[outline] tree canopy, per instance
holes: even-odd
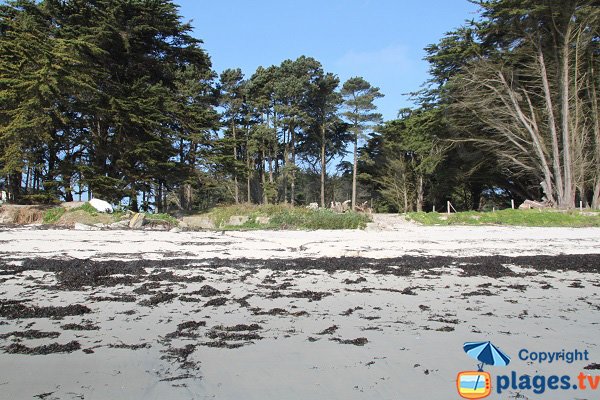
[[[375,108],[382,91],[359,76],[343,82],[316,59],[303,55],[271,66],[262,66],[246,76],[238,67],[216,73],[201,40],[191,35],[192,26],[184,22],[174,1],[108,0],[14,0],[0,4],[0,185],[14,203],[45,203],[99,197],[133,210],[193,210],[229,202],[321,204],[351,199],[353,205],[367,201],[380,211],[440,210],[449,199],[457,208],[474,209],[506,205],[510,198],[544,200],[557,207],[570,208],[580,203],[600,208],[600,111],[599,106],[600,2],[592,0],[477,0],[481,14],[425,48],[431,78],[413,96],[416,107],[399,110],[397,118],[385,122]]]

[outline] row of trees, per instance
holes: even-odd
[[[224,110],[224,141],[227,157],[225,162],[233,179],[233,197],[236,203],[243,201],[296,203],[298,198],[302,201],[310,200],[305,193],[299,194],[296,186],[298,171],[302,168],[320,176],[319,200],[322,206],[326,205],[326,176],[330,162],[345,155],[348,144],[353,143],[353,171],[352,203],[356,203],[356,170],[358,162],[358,142],[373,123],[379,122],[382,116],[373,112],[375,108],[373,101],[383,95],[362,78],[351,78],[340,87],[339,79],[331,73],[325,73],[320,63],[315,59],[303,56],[295,60],[286,60],[281,65],[258,69],[249,79],[245,80],[240,69],[228,69],[221,74],[218,86]],[[240,180],[245,180],[244,189],[240,191]]]
[[[127,202],[131,208],[203,208],[220,202],[298,203],[341,201],[350,198],[353,205],[368,200],[380,211],[427,210],[451,200],[457,208],[468,209],[501,206],[511,199],[543,199],[560,208],[571,208],[578,202],[600,208],[600,64],[600,0],[477,0],[481,15],[426,48],[431,78],[414,96],[417,108],[400,110],[397,119],[383,122],[373,103],[383,94],[359,76],[342,83],[315,59],[303,56],[266,68],[260,67],[247,79],[239,68],[215,74],[201,41],[189,35],[191,27],[183,22],[173,1],[109,0],[15,0],[0,5],[0,183],[16,202],[69,200],[88,194],[115,202]]]
[[[219,77],[212,71],[209,57],[201,47],[201,41],[190,36],[191,25],[181,23],[176,4],[170,1],[101,0],[97,1],[17,0],[0,6],[0,89],[2,104],[0,111],[0,166],[6,187],[14,201],[70,201],[86,192],[115,202],[127,201],[132,208],[156,206],[161,211],[171,203],[186,209],[206,206],[219,202],[303,202],[316,200],[310,179],[320,174],[319,200],[322,206],[335,195],[326,196],[326,180],[329,162],[345,155],[349,144],[354,143],[354,177],[356,173],[358,141],[371,123],[380,122],[373,101],[382,94],[362,78],[353,78],[341,86],[337,76],[325,72],[317,60],[305,56],[267,68],[260,68],[247,80],[239,69],[227,69]],[[298,179],[304,183],[298,191]]]
[[[599,106],[600,80],[600,2],[592,0],[473,0],[480,8],[481,17],[449,33],[437,43],[426,47],[431,77],[424,89],[414,95],[421,108],[402,114],[398,120],[385,123],[365,148],[365,170],[376,195],[399,210],[421,209],[424,185],[428,204],[441,206],[440,200],[451,200],[462,208],[480,208],[498,203],[505,204],[510,199],[538,199],[561,208],[571,208],[580,203],[600,209],[600,111]]]

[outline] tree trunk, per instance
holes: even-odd
[[[286,166],[290,158],[290,151],[291,135],[290,131],[290,139],[288,142],[288,135],[285,128],[283,132],[284,136],[284,152],[282,164],[283,172],[283,198],[284,204],[288,204],[288,171]]]
[[[592,202],[592,208],[595,209],[600,209],[600,177],[595,184],[594,187]]]
[[[29,165],[27,168],[25,183],[25,193],[28,193],[29,191],[30,184],[31,168]]]
[[[235,203],[239,205],[239,188],[236,169],[237,167],[237,146],[236,129],[235,122],[234,120],[232,124],[233,144],[234,166],[234,191]]]
[[[574,204],[574,186],[572,170],[571,137],[569,126],[570,120],[569,93],[569,62],[571,34],[571,25],[569,22],[569,26],[564,36],[561,54],[562,59],[561,68],[561,77],[560,81],[561,87],[561,113],[562,131],[564,184],[563,197],[559,199],[559,207],[564,208],[572,208]]]
[[[22,173],[13,173],[9,175],[9,181],[8,185],[9,189],[9,198],[12,198],[13,203],[19,203],[21,196],[21,185]]]
[[[358,155],[357,151],[358,147],[358,133],[355,133],[354,141],[353,154],[353,164],[352,187],[352,200],[351,202],[353,212],[356,206],[357,188],[357,169]]]
[[[69,175],[64,175],[64,181],[68,184],[64,187],[65,191],[65,195],[64,197],[66,202],[72,202],[73,200],[73,195],[72,191],[71,184],[72,177]]]
[[[564,190],[561,167],[558,133],[556,125],[556,119],[554,113],[554,107],[551,94],[543,53],[540,48],[538,51],[538,61],[540,65],[541,77],[543,85],[546,108],[548,114],[549,126],[552,139],[552,156],[554,177],[557,191],[557,196],[560,200],[564,195]]]
[[[157,192],[156,197],[156,203],[157,211],[160,213],[164,212],[163,211],[163,191],[162,186],[163,186],[161,181],[159,181],[158,184]]]
[[[249,130],[249,128],[246,124],[246,156],[247,178],[247,202],[250,203],[252,202],[251,193],[251,178],[252,174],[250,158],[249,143],[249,139],[250,135]]]
[[[325,208],[325,187],[326,167],[326,163],[325,152],[326,148],[325,135],[325,126],[324,123],[321,127],[321,176],[320,185],[321,183],[320,193],[321,207]]]
[[[291,196],[290,201],[292,206],[296,205],[295,204],[295,185],[296,173],[295,166],[296,168],[295,159],[295,133],[293,129],[292,128],[291,135],[291,160],[292,168],[291,179],[291,186],[290,190],[291,192]]]
[[[405,213],[408,212],[408,188],[406,182],[406,177],[403,182],[403,192],[404,204],[404,208],[403,212]]]
[[[266,179],[265,152],[263,148],[262,152],[261,165],[261,175],[263,194],[263,204],[268,204],[268,200],[266,186]]]
[[[592,66],[591,70],[589,86],[590,86],[591,100],[591,117],[593,121],[594,141],[595,152],[593,156],[595,167],[592,177],[593,187],[592,208],[596,209],[600,209],[600,108],[595,84],[593,76],[595,71]]]
[[[424,187],[424,180],[422,175],[418,175],[417,196],[417,205],[416,203],[417,212],[422,212],[423,210]]]
[[[532,142],[534,151],[542,167],[543,179],[544,179],[541,185],[548,201],[555,204],[554,188],[554,184],[552,180],[552,175],[546,157],[544,149],[543,141],[537,128],[537,126],[532,124],[533,118],[529,119],[524,113],[520,106],[517,98],[517,94],[506,80],[503,74],[500,71],[498,74],[499,78],[508,94],[514,112],[515,118],[521,122],[530,135]]]
[[[250,203],[252,202],[251,195],[251,177],[250,162],[250,158],[248,157],[246,163],[247,161],[247,202]]]

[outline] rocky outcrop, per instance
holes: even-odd
[[[134,215],[129,222],[129,228],[134,229],[138,229],[142,228],[143,225],[145,220],[145,214],[143,213],[136,213],[138,214],[134,214]]]

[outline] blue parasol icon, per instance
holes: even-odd
[[[464,343],[463,348],[466,353],[473,358],[475,358],[482,363],[477,366],[481,372],[484,364],[496,366],[507,366],[510,362],[510,357],[509,357],[489,341],[484,342],[468,342]]]
[[[466,353],[473,358],[474,358],[481,362],[478,366],[478,371],[483,371],[483,365],[486,364],[496,366],[507,366],[510,362],[510,357],[509,357],[489,341],[484,342],[468,342],[464,343],[463,348]],[[480,377],[479,374],[474,387],[477,388]]]

